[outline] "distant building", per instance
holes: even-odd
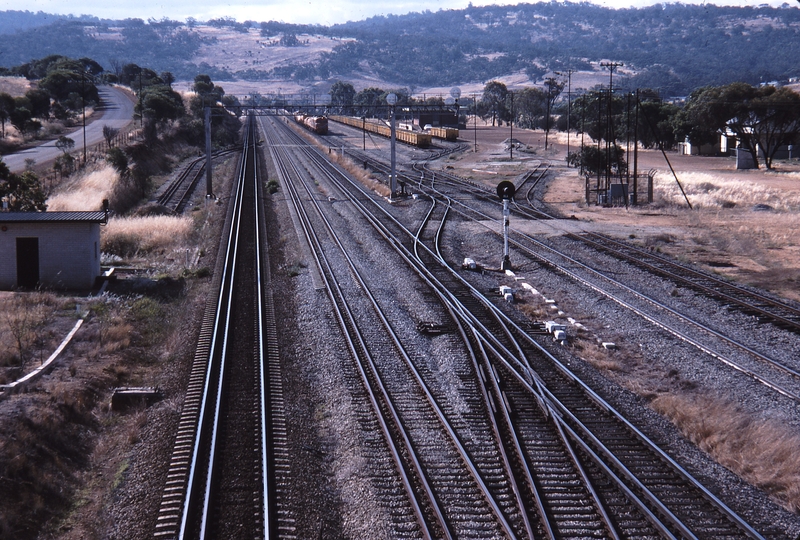
[[[102,211],[89,212],[0,212],[0,290],[41,287],[57,289],[90,289],[100,274],[100,224],[107,221],[106,213]]]
[[[428,125],[435,127],[446,127],[459,128],[459,116],[455,111],[447,109],[441,110],[420,110],[414,112],[414,123],[423,128]]]

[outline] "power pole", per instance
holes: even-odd
[[[204,130],[205,140],[206,162],[206,186],[207,190],[206,197],[209,198],[213,197],[212,180],[212,170],[211,147],[211,107],[204,104]]]
[[[474,120],[474,150],[477,154],[477,119],[478,115],[476,94],[473,94],[473,98]]]
[[[569,69],[566,72],[568,79],[568,104],[567,127],[567,152],[566,154],[569,158],[570,150],[570,140],[571,118],[571,74],[577,70]],[[554,72],[557,74],[563,76],[563,72]]]
[[[513,92],[509,92],[511,99],[511,110],[510,133],[510,142],[509,146],[510,150],[510,159],[513,160],[513,129],[514,109],[514,105]]]
[[[546,152],[548,148],[549,125],[550,115],[550,110],[552,95],[552,90],[555,83],[555,77],[549,77],[545,79],[545,84],[547,88],[546,101],[546,119],[545,132],[546,130],[545,139],[545,146],[544,148]]]
[[[86,137],[86,131],[85,96],[85,81],[86,75],[85,71],[82,72],[81,85],[82,87],[81,92],[82,114],[83,136],[83,164],[85,167],[87,160]]]
[[[612,100],[613,88],[613,73],[615,68],[623,66],[623,63],[613,62],[601,62],[600,67],[609,67],[609,92],[607,106],[607,119],[606,142],[606,184],[605,188],[609,189],[610,185],[611,165],[612,124],[611,119]],[[615,141],[613,141],[615,147]]]
[[[391,93],[386,96],[386,100],[390,107],[390,166],[391,170],[390,175],[390,194],[389,199],[391,200],[395,193],[397,188],[396,171],[396,156],[395,152],[396,140],[395,117],[395,106],[397,102],[397,97],[395,93]]]

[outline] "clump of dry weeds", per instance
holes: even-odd
[[[111,166],[103,166],[94,170],[78,174],[60,186],[57,191],[47,201],[49,211],[74,211],[97,210],[102,208],[102,200],[110,198],[119,180],[119,176]]]
[[[47,347],[53,337],[52,329],[47,328],[63,303],[55,294],[41,291],[28,293],[17,293],[0,298],[0,366],[15,366],[23,369],[33,359],[43,360],[49,354]],[[7,379],[4,373],[0,378]]]
[[[101,249],[104,253],[108,253],[122,257],[128,257],[141,253],[147,253],[172,249],[179,247],[189,237],[193,224],[191,217],[173,216],[145,216],[139,217],[115,218],[110,220],[108,224],[101,232]]]
[[[787,212],[800,210],[800,191],[792,192],[768,187],[749,181],[725,175],[695,172],[681,172],[678,177],[693,207],[697,209],[715,209],[741,207],[750,208],[756,205],[766,205],[778,211]],[[686,203],[671,173],[659,172],[654,179],[654,191],[657,199],[665,204],[678,207],[685,207]],[[800,173],[781,173],[784,178],[796,178],[800,185]]]
[[[656,397],[652,402],[653,408],[670,419],[688,438],[713,457],[718,462],[769,494],[788,510],[796,512],[800,509],[800,455],[796,452],[800,444],[800,433],[790,429],[782,422],[753,416],[723,397],[683,393],[673,393]]]

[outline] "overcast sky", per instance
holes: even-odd
[[[236,0],[228,1],[208,0],[77,0],[67,2],[63,0],[0,0],[0,10],[25,10],[37,12],[80,15],[84,14],[113,19],[140,18],[145,20],[166,18],[183,21],[190,16],[202,21],[219,17],[232,17],[239,21],[252,20],[257,22],[275,20],[293,23],[307,23],[328,25],[350,21],[362,20],[375,15],[402,14],[427,10],[436,11],[443,9],[463,9],[469,4],[469,0],[397,0],[392,2],[369,0],[263,0],[258,1]],[[769,4],[776,7],[786,2],[795,7],[799,7],[798,0],[720,0],[708,3],[739,6]],[[593,3],[614,8],[640,7],[660,3],[653,0],[589,0]],[[516,2],[493,2],[473,0],[472,4],[478,6],[493,4],[512,4]],[[682,3],[705,3],[695,0],[689,0]]]

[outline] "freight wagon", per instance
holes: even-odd
[[[391,132],[390,127],[382,123],[370,122],[371,121],[364,122],[362,118],[332,115],[328,119],[360,129],[362,128],[371,133],[375,133],[388,138],[391,136]],[[422,148],[426,148],[430,146],[432,137],[429,133],[416,132],[400,129],[396,129],[396,140]]]
[[[435,127],[431,127],[425,130],[430,133],[432,137],[449,141],[456,141],[459,135],[459,131],[457,128]]]

